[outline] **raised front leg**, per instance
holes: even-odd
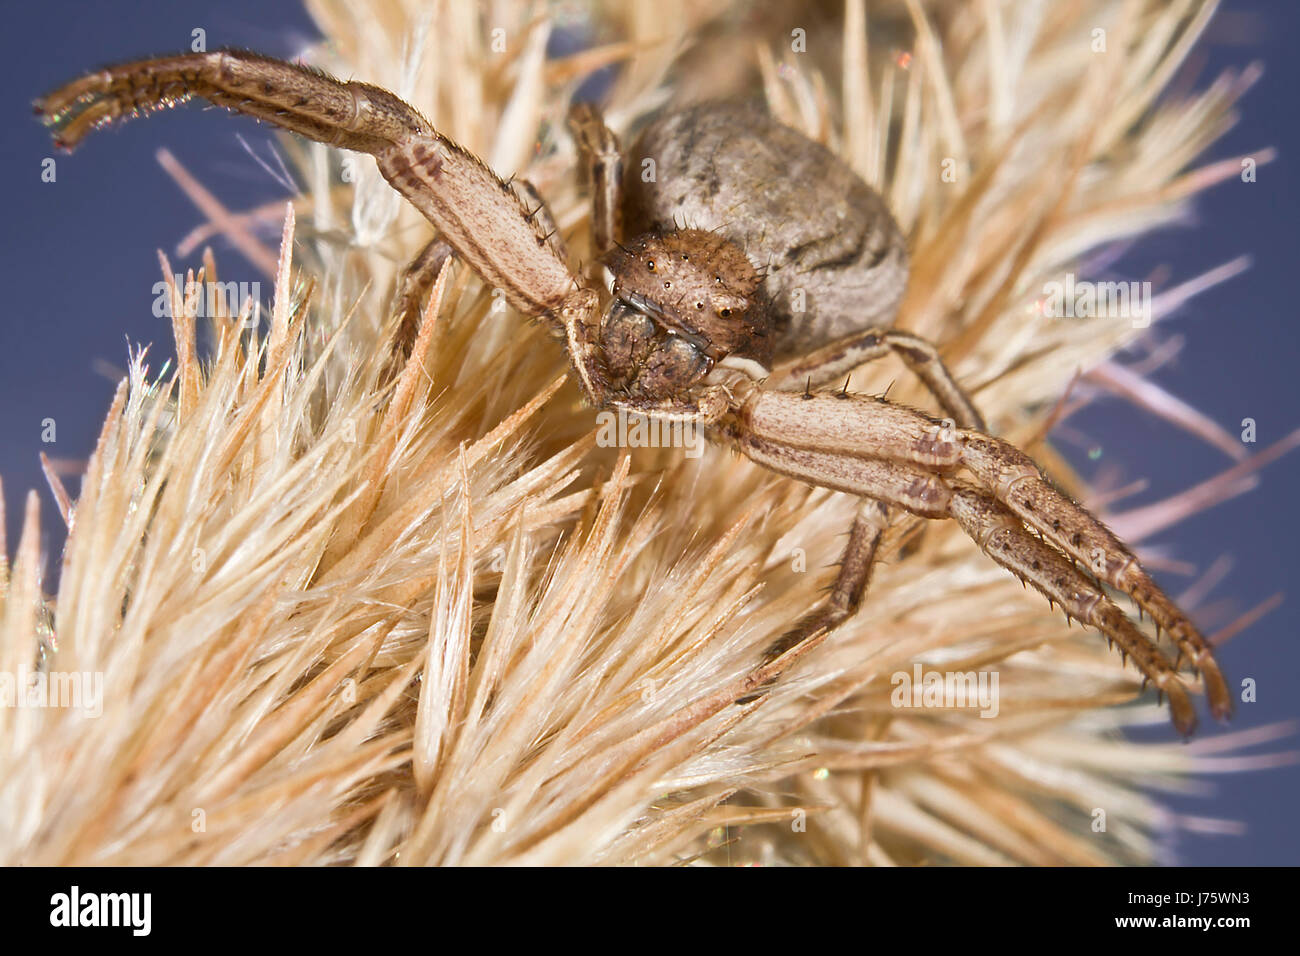
[[[395,327],[392,339],[392,355],[383,375],[385,381],[395,376],[404,366],[418,335],[425,299],[448,257],[452,255],[452,248],[442,237],[436,237],[427,243],[405,267],[398,280],[394,304]],[[556,256],[563,261],[567,261],[567,252],[552,214],[532,184],[525,180],[514,179],[510,184],[522,202],[531,208],[527,217],[539,225]]]
[[[387,91],[368,84],[338,80],[319,71],[243,51],[224,50],[132,62],[91,74],[56,90],[35,105],[64,148],[72,149],[91,130],[112,121],[170,106],[196,96],[325,144],[372,154],[385,178],[434,224],[441,238],[489,284],[502,290],[513,307],[534,316],[555,314],[575,288],[575,280],[514,191],[473,155],[437,132],[415,109]]]

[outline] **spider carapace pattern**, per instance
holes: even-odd
[[[834,585],[824,600],[774,641],[752,679],[752,697],[761,696],[787,651],[830,630],[855,612],[863,598],[891,509],[956,521],[986,554],[1115,644],[1169,700],[1174,726],[1186,736],[1196,727],[1195,710],[1178,668],[1186,661],[1201,678],[1212,714],[1223,720],[1231,713],[1231,698],[1209,644],[1185,614],[1156,586],[1128,548],[1095,517],[1052,485],[1027,455],[986,432],[982,418],[930,343],[890,327],[907,281],[906,243],[882,199],[833,153],[749,105],[709,104],[667,114],[644,129],[625,162],[617,140],[591,105],[574,105],[568,120],[591,188],[593,241],[613,282],[607,291],[599,269],[573,271],[543,204],[526,183],[505,183],[477,157],[445,138],[410,105],[383,89],[248,52],[229,50],[136,61],[95,72],[60,88],[35,104],[60,146],[70,150],[98,125],[198,97],[329,145],[372,154],[383,177],[433,224],[438,234],[408,268],[399,287],[394,350],[398,360],[411,349],[420,295],[450,252],[464,261],[521,312],[548,322],[565,346],[584,395],[595,407],[616,407],[662,419],[688,422],[775,472],[860,499]],[[889,353],[898,356],[932,393],[947,417],[941,418],[835,386],[848,371]],[[1103,586],[1127,595],[1174,643],[1173,661],[1112,602]],[[648,156],[658,167],[652,183],[638,174]],[[745,216],[734,217],[739,191],[745,194]]]

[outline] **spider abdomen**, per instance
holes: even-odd
[[[625,235],[688,228],[714,230],[743,250],[757,269],[765,273],[764,290],[769,301],[774,325],[773,353],[777,359],[803,353],[859,329],[891,324],[907,282],[907,255],[904,237],[883,199],[834,153],[753,106],[713,102],[662,116],[644,129],[633,146],[623,169]]]

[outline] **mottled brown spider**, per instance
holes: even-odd
[[[832,153],[753,108],[714,104],[666,116],[642,131],[623,176],[619,143],[590,106],[575,106],[569,123],[591,177],[594,240],[613,279],[612,290],[572,269],[529,186],[505,183],[473,155],[438,133],[416,110],[383,89],[247,52],[221,51],[138,61],[96,72],[56,90],[36,105],[60,145],[71,150],[95,126],[198,96],[326,144],[372,154],[385,178],[435,226],[439,236],[419,256],[400,287],[395,350],[409,351],[420,292],[450,249],[523,313],[547,320],[564,341],[582,389],[591,404],[699,424],[712,437],[781,474],[856,496],[861,500],[831,595],[770,647],[768,662],[853,615],[863,597],[891,507],[929,518],[954,518],[987,554],[1114,643],[1170,701],[1174,725],[1186,735],[1195,727],[1195,711],[1177,668],[1185,656],[1202,677],[1212,714],[1225,719],[1232,709],[1228,690],[1206,640],[1103,524],[1047,481],[1026,454],[986,432],[981,417],[929,343],[889,327],[907,281],[906,243],[882,199]],[[948,417],[942,420],[879,398],[821,389],[859,365],[892,352],[931,390]],[[1173,664],[1106,596],[1102,583],[1126,594],[1172,637],[1179,656]],[[658,167],[652,183],[639,174],[648,158]],[[752,691],[764,691],[756,669]]]

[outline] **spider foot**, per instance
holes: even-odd
[[[1128,595],[1140,610],[1150,614],[1158,630],[1167,631],[1178,650],[1180,661],[1185,656],[1203,682],[1211,714],[1224,721],[1232,714],[1231,694],[1213,655],[1213,649],[1195,626],[1155,584],[1129,549],[1095,517],[1053,487],[1041,474],[1032,460],[1005,442],[982,435],[968,435],[963,443],[962,461],[1014,515],[1103,582]]]
[[[1119,608],[1060,551],[1030,533],[1010,510],[983,491],[959,487],[952,496],[951,513],[965,531],[997,562],[1040,591],[1052,604],[1059,604],[1069,618],[1073,618],[1103,633],[1110,647],[1118,646],[1123,663],[1131,659],[1144,676],[1143,687],[1149,682],[1157,688],[1158,695],[1168,694],[1173,723],[1179,732],[1188,737],[1196,727],[1196,715],[1190,696],[1174,666]]]
[[[174,106],[196,96],[330,145],[369,152],[429,130],[428,124],[413,110],[387,91],[359,82],[342,82],[314,69],[239,50],[224,50],[135,61],[106,68],[64,85],[33,104],[46,123],[56,131],[56,144],[71,151],[90,131],[115,120]]]

